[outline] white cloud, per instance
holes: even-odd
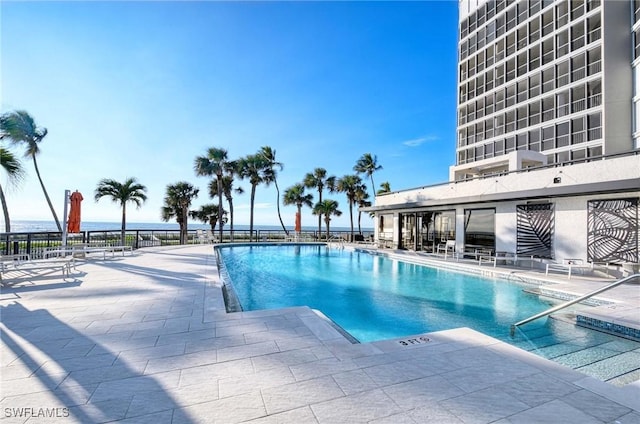
[[[410,147],[417,147],[425,143],[438,140],[438,136],[427,136],[414,139],[413,139],[402,142],[403,145]]]

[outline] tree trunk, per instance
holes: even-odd
[[[184,206],[181,211],[182,215],[182,221],[180,224],[180,244],[187,244],[188,235],[187,231],[188,225],[187,218],[188,220],[188,207]]]
[[[217,188],[219,200],[218,205],[218,210],[219,238],[219,242],[222,243],[223,233],[223,214],[222,199],[223,195],[222,184],[222,179],[223,177],[221,172],[217,177]]]
[[[124,246],[125,244],[126,221],[126,203],[122,203],[122,212],[121,233],[121,245]]]
[[[288,236],[288,231],[283,223],[281,216],[280,209],[280,193],[276,178],[275,180],[274,178],[274,182],[277,192],[277,211],[280,222],[283,229],[286,235]]]
[[[358,231],[360,235],[362,235],[361,224],[361,215],[360,206],[358,209]]]
[[[330,231],[330,219],[327,215],[325,218],[326,228],[326,238],[327,242],[329,241]]]
[[[353,204],[351,200],[349,200],[349,204],[350,220],[350,228],[351,230],[350,241],[353,242],[354,231],[353,216]]]
[[[33,157],[32,155],[35,170],[39,181],[47,202],[52,213],[53,217],[58,229],[61,233],[63,232],[62,227],[59,221],[47,192],[41,177],[40,174],[35,155]]]
[[[254,207],[255,195],[256,185],[252,185],[250,203],[250,240],[248,241],[252,242],[253,240],[253,225],[254,211]]]
[[[230,214],[230,241],[233,242],[234,240],[234,216],[233,203],[231,198],[228,199]]]
[[[4,193],[2,189],[2,186],[0,184],[0,201],[2,205],[5,223],[5,230],[6,234],[11,232],[10,227],[10,221],[8,207]]]
[[[322,217],[322,213],[319,213],[318,216],[318,241],[320,241],[321,237],[321,227]],[[320,188],[319,193],[319,198],[318,203],[322,203],[322,191]]]

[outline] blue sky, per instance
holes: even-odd
[[[159,222],[166,185],[185,180],[202,189],[192,208],[213,202],[206,194],[207,178],[194,176],[193,161],[210,147],[225,147],[232,159],[255,153],[262,146],[271,146],[284,167],[277,178],[282,191],[300,180],[318,166],[339,177],[350,173],[359,156],[370,151],[384,168],[373,175],[377,186],[387,180],[395,191],[446,181],[455,156],[457,1],[393,2],[10,2],[1,2],[1,112],[26,109],[49,133],[40,146],[39,169],[61,219],[65,189],[83,192],[82,219],[89,221],[120,221],[120,208],[105,198],[96,204],[92,195],[100,178],[122,181],[132,176],[148,187],[148,200],[141,209],[128,208],[128,222]],[[26,181],[6,193],[12,220],[51,218],[30,160],[25,160]],[[256,195],[255,224],[277,225],[275,188],[259,186]],[[236,224],[249,224],[249,194],[235,198]],[[338,201],[344,215],[331,221],[333,226],[349,226],[348,205],[343,193],[324,194]],[[295,206],[281,207],[284,223],[293,227]],[[316,225],[317,219],[309,209],[303,210],[303,225]],[[237,185],[250,189],[247,181],[238,181]]]

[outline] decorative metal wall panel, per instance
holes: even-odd
[[[533,255],[537,257],[548,258],[552,258],[552,241],[554,229],[554,215],[553,204],[547,203],[545,204],[530,204],[517,206],[517,254],[527,256]]]
[[[601,200],[593,200],[588,202],[588,260],[595,262],[623,263],[628,262],[639,263],[638,240],[638,198],[629,198],[627,199]]]

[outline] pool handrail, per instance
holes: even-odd
[[[540,318],[555,312],[599,294],[610,289],[618,286],[628,281],[636,278],[640,278],[640,274],[632,274],[591,292],[584,295],[551,308],[511,325],[510,330],[510,335],[514,336],[516,327],[523,325]]]

